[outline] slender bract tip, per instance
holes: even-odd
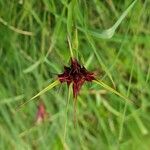
[[[100,80],[96,79],[92,81],[106,89],[107,90],[117,95],[126,101],[130,104],[133,104],[134,102],[132,100],[128,99],[129,98],[124,95],[120,93],[114,89],[103,82]]]
[[[56,86],[56,85],[60,84],[60,82],[57,78],[57,80],[48,85],[48,86],[34,96],[30,99],[26,101],[22,104],[17,107],[16,110],[17,111],[18,111],[25,105],[34,99],[40,96],[49,90],[50,90]]]

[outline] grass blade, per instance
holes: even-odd
[[[138,0],[134,0],[129,6],[122,14],[118,19],[114,25],[108,29],[105,30],[101,32],[91,31],[93,30],[88,30],[86,31],[88,34],[98,38],[104,39],[108,39],[112,38],[116,30],[119,26],[123,20],[127,15],[132,8],[136,2]],[[84,29],[80,27],[78,27],[79,30],[85,32],[85,29]]]
[[[60,83],[59,80],[57,80],[55,81],[49,85],[37,94],[33,97],[29,100],[32,100],[39,96],[43,94],[54,87]]]
[[[0,17],[0,23],[1,23],[6,26],[11,30],[17,33],[29,36],[33,36],[33,33],[29,31],[25,31],[17,28],[8,24],[8,22],[7,22]]]
[[[67,99],[66,108],[65,114],[66,114],[65,122],[64,131],[64,143],[66,143],[66,137],[67,131],[68,117],[69,104],[71,93],[71,89],[72,85],[70,86],[69,86]]]
[[[111,75],[105,64],[103,62],[96,49],[94,42],[90,36],[86,33],[85,33],[90,44],[95,54],[95,56],[96,56],[99,63],[101,65],[108,76],[113,84],[114,88],[115,86],[115,84]]]
[[[61,81],[57,80],[55,81],[49,85],[37,94],[30,99],[19,106],[16,110],[18,110],[23,106],[28,103],[32,100],[43,94],[49,90],[50,90],[60,83],[60,82]]]
[[[107,90],[113,93],[114,93],[125,100],[129,103],[131,104],[132,101],[128,99],[128,98],[117,91],[109,86],[103,82],[99,80],[93,80],[96,84],[100,85]]]
[[[33,64],[27,68],[23,70],[23,74],[24,72],[25,74],[31,72],[39,66],[41,62],[41,60],[39,60],[37,61]]]
[[[13,102],[18,101],[24,98],[24,94],[19,95],[14,97],[7,98],[0,100],[0,105],[4,104],[8,104]]]

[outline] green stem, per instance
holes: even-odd
[[[68,41],[69,47],[71,57],[74,58],[74,56],[73,52],[72,47],[69,36],[67,37]]]
[[[64,143],[66,140],[66,135],[67,129],[68,115],[67,116],[68,112],[68,108],[70,99],[71,92],[70,88],[71,89],[70,87],[72,86],[69,86],[68,94],[67,99],[66,110],[66,114],[65,112],[66,116],[65,122],[64,133]]]
[[[76,112],[77,102],[77,98],[74,98],[74,127],[76,127],[77,118],[76,117]]]

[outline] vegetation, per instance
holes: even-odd
[[[33,0],[0,0],[0,100],[0,150],[23,150],[32,149],[43,150],[50,149],[55,150],[59,149],[84,150],[117,150],[148,150],[150,146],[150,101],[150,58],[150,0],[107,0],[103,1],[99,0],[39,0],[41,1]],[[72,89],[68,88],[67,84],[60,84],[33,100],[29,100],[40,91],[52,83],[55,83],[51,87],[57,84],[58,74],[63,73],[63,67],[70,65],[70,58],[73,54],[89,71],[95,72],[99,82],[88,82],[83,85],[77,98],[77,106],[76,113],[77,121],[75,127],[73,117],[74,105]],[[42,103],[47,114],[43,121],[38,124],[36,120],[39,103]],[[134,101],[130,104],[118,94],[109,87],[111,87],[132,101]]]

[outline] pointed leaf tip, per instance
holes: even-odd
[[[55,81],[50,84],[45,88],[34,96],[30,99],[22,104],[18,107],[17,106],[16,111],[20,110],[20,108],[21,108],[28,103],[34,99],[38,97],[43,94],[49,90],[50,90],[56,86],[57,85],[61,83],[59,82],[61,81],[57,80]]]
[[[92,81],[101,86],[107,90],[113,93],[114,93],[125,100],[130,104],[134,103],[133,102],[133,101],[129,99],[124,95],[123,95],[114,89],[109,86],[103,82],[99,80],[94,80]]]
[[[108,39],[112,38],[115,33],[116,30],[119,26],[123,20],[127,15],[137,1],[138,0],[134,0],[128,7],[121,15],[118,19],[113,26],[101,32],[97,31],[95,31],[87,29],[87,30],[80,27],[78,27],[79,30],[83,32],[87,32],[89,35],[99,38],[104,39]]]

